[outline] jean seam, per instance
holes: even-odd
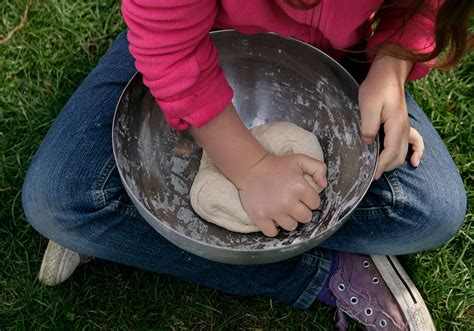
[[[109,207],[113,209],[116,212],[122,214],[128,214],[133,217],[140,218],[141,218],[141,216],[137,209],[136,209],[134,205],[129,205],[122,202],[118,200],[113,200],[109,205]]]
[[[327,280],[331,266],[331,251],[325,251],[319,250],[317,256],[311,252],[304,254],[302,258],[301,263],[305,265],[309,272],[316,270],[313,277],[309,281],[301,294],[298,298],[292,305],[294,308],[301,309],[308,309],[318,296],[324,284]]]
[[[392,200],[390,205],[378,207],[376,206],[373,207],[357,208],[354,212],[355,215],[376,217],[385,217],[389,215],[392,210],[398,213],[402,211],[404,203],[404,194],[400,184],[393,172],[388,173],[384,173],[383,175],[387,182],[391,190]]]
[[[104,208],[108,206],[118,213],[123,214],[129,214],[135,217],[141,217],[134,205],[125,204],[125,203],[119,200],[113,200],[107,205],[107,193],[105,190],[105,186],[111,176],[113,172],[116,168],[116,164],[114,156],[112,154],[106,162],[99,175],[98,180],[94,183],[92,193],[95,205],[99,208]]]
[[[391,172],[386,174],[387,181],[390,187],[391,187],[392,195],[392,204],[393,210],[399,213],[402,211],[404,203],[402,202],[406,199],[404,199],[404,193],[398,180],[394,174],[395,173]]]
[[[112,154],[101,170],[99,174],[99,178],[94,184],[92,188],[92,195],[95,203],[98,208],[103,208],[107,206],[106,194],[104,190],[105,186],[116,166],[115,160]]]

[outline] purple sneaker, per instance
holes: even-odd
[[[329,288],[336,298],[339,319],[337,325],[340,330],[346,330],[348,326],[347,316],[348,316],[365,326],[368,330],[390,330],[433,331],[435,327],[428,310],[420,294],[395,257],[391,256],[371,256],[346,253],[340,253],[339,265],[329,281]]]

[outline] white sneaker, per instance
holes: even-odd
[[[78,253],[70,250],[50,240],[45,251],[38,277],[40,282],[48,286],[55,286],[67,280],[73,273],[78,266],[91,260],[93,258],[82,256]]]

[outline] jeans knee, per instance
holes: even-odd
[[[22,195],[22,203],[26,219],[32,226],[37,231],[47,238],[57,240],[68,235],[68,222],[75,206],[71,204],[64,189],[70,182],[70,175],[66,174],[58,163],[51,163],[44,157],[39,157],[31,164],[23,184]]]
[[[433,182],[430,188],[422,191],[421,202],[427,204],[423,207],[422,218],[425,220],[419,223],[424,224],[422,228],[417,231],[420,245],[424,245],[423,250],[434,248],[443,244],[452,238],[460,228],[465,218],[467,206],[467,198],[465,189],[462,180],[456,171],[451,178],[447,178]]]
[[[36,230],[49,239],[54,231],[55,232],[57,228],[57,224],[52,224],[55,222],[53,202],[51,200],[48,193],[50,191],[48,182],[43,179],[46,177],[40,177],[33,164],[29,169],[23,184],[22,193],[22,203],[25,216],[27,220],[32,226]]]

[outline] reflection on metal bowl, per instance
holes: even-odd
[[[345,221],[367,191],[373,177],[377,160],[378,142],[368,146],[361,142],[357,101],[358,85],[343,68],[325,54],[313,47],[293,39],[285,39],[273,34],[243,35],[233,31],[218,31],[210,34],[218,49],[221,65],[235,93],[234,104],[245,124],[249,127],[276,121],[288,121],[315,133],[320,140],[328,167],[328,177],[329,185],[322,195],[321,209],[314,213],[312,222],[299,226],[297,230],[292,232],[281,231],[276,238],[268,238],[260,233],[248,234],[233,233],[205,221],[192,211],[189,196],[189,189],[199,166],[201,149],[186,132],[179,132],[169,127],[149,91],[142,83],[142,77],[139,73],[129,82],[117,106],[113,127],[113,148],[120,175],[127,191],[138,210],[148,223],[162,235],[176,245],[194,254],[219,262],[238,264],[254,264],[275,262],[292,257],[316,246],[336,231]]]

